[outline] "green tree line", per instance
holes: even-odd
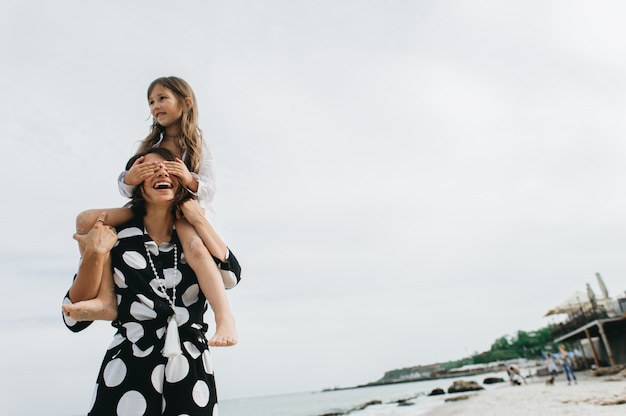
[[[442,368],[446,370],[459,367],[470,364],[483,364],[496,361],[500,361],[521,358],[533,359],[541,357],[545,351],[556,351],[556,345],[552,342],[551,327],[545,327],[538,330],[532,331],[524,331],[520,330],[514,335],[505,335],[495,340],[488,351],[477,353],[471,356],[458,360],[450,361],[442,364]]]
[[[520,330],[513,336],[503,336],[495,340],[488,351],[472,356],[471,360],[473,364],[489,363],[489,362],[519,358],[523,358],[532,359],[541,357],[546,350],[556,351],[556,347],[553,343],[550,327],[545,327],[538,330],[529,332]]]
[[[519,358],[535,359],[543,356],[544,352],[549,351],[557,351],[557,346],[551,341],[553,340],[550,327],[549,326],[533,331],[526,331],[518,330],[515,335],[505,335],[495,340],[492,344],[489,350],[481,353],[475,353],[474,355],[457,360],[449,361],[441,364],[441,370],[448,370],[470,364],[483,364],[496,361],[502,361]],[[383,382],[395,380],[400,378],[404,375],[411,374],[420,367],[412,367],[389,371],[385,375],[379,382]]]

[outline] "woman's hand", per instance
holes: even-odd
[[[174,161],[164,161],[165,166],[168,173],[177,176],[181,182],[184,186],[190,189],[194,192],[197,192],[197,182],[192,175],[185,164],[179,157]]]
[[[144,156],[141,156],[135,161],[131,167],[124,176],[124,183],[132,186],[136,186],[142,183],[146,179],[153,175],[157,171],[159,164],[158,162],[148,163],[143,163],[144,159]]]
[[[83,257],[87,254],[93,253],[102,254],[108,253],[118,240],[114,227],[106,225],[104,222],[107,215],[107,212],[102,212],[99,216],[94,225],[87,234],[82,234],[75,233],[73,237],[78,242],[80,252]]]

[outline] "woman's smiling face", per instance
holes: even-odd
[[[157,162],[158,166],[153,175],[144,180],[143,185],[143,196],[147,203],[168,203],[173,201],[179,184],[177,177],[168,173],[163,162],[166,160],[163,157],[155,153],[145,154],[144,163],[150,163]]]

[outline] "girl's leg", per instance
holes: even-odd
[[[209,346],[231,346],[237,343],[237,334],[235,320],[230,309],[222,277],[212,256],[194,227],[184,219],[179,219],[176,224],[176,228],[187,262],[194,271],[197,277],[200,288],[207,299],[214,313],[216,325],[215,334],[209,340]]]
[[[212,255],[222,261],[226,261],[227,247],[205,216],[204,211],[196,200],[191,199],[184,202],[181,207],[181,210],[186,221],[194,227],[195,233],[201,238],[202,242]]]
[[[76,219],[76,232],[82,235],[87,233],[93,226],[102,212],[106,212],[105,224],[115,227],[122,225],[134,217],[130,208],[120,208],[92,209],[81,212]]]

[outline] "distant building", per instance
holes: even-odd
[[[549,311],[546,315],[567,314],[567,319],[552,326],[552,333],[555,343],[562,343],[570,346],[569,350],[577,349],[581,352],[582,360],[585,365],[592,363],[597,367],[620,364],[626,364],[626,291],[621,297],[615,298],[610,297],[601,277],[598,273],[596,275],[602,296],[598,299],[588,283],[586,292],[577,292],[563,303]]]

